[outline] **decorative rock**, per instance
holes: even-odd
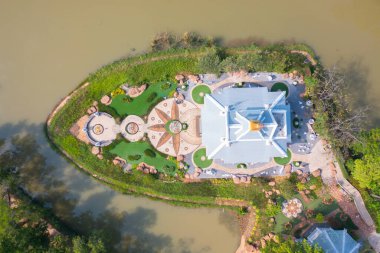
[[[186,180],[187,179],[191,178],[190,177],[190,176],[187,172],[185,175]]]
[[[247,181],[247,178],[243,176],[243,177],[240,178],[240,180],[243,184],[244,183]]]
[[[180,95],[179,94],[176,90],[176,92],[174,92],[173,97],[176,98]]]
[[[185,77],[183,76],[185,75],[179,74],[175,76],[175,79],[178,81],[183,81]]]
[[[182,155],[178,155],[176,159],[178,160],[176,161],[180,161],[179,162],[184,160],[184,156]]]
[[[289,164],[288,164],[284,166],[284,170],[286,175],[290,175],[291,174],[292,166]]]
[[[280,190],[275,190],[275,191],[277,195],[281,194]]]
[[[203,171],[200,167],[196,167],[195,170],[197,172],[201,173]]]
[[[310,190],[306,190],[304,191],[306,195],[310,194]]]
[[[198,75],[188,75],[188,79],[192,82],[193,82],[197,83],[200,79]]]
[[[270,239],[274,238],[275,237],[275,233],[271,232],[268,234],[268,235]]]
[[[107,105],[111,104],[112,100],[108,95],[104,95],[101,99],[101,101],[100,101],[102,104]]]
[[[304,172],[300,169],[297,169],[296,172],[298,175],[302,175],[303,173]]]
[[[96,146],[93,146],[91,150],[91,153],[94,155],[98,155],[100,152],[100,148]]]
[[[268,220],[272,223],[275,223],[275,219],[276,218],[272,217]]]
[[[179,169],[184,169],[184,164],[185,163],[181,162],[179,164]]]
[[[261,247],[264,248],[266,247],[266,241],[263,239],[260,240],[261,244]]]
[[[272,195],[274,193],[272,191],[268,191],[268,195]]]
[[[307,181],[307,179],[306,178],[302,178],[301,181],[301,183],[305,184]]]
[[[98,101],[94,101],[92,105],[95,106],[99,105],[98,104]]]
[[[150,171],[149,168],[144,168],[143,171],[144,174],[149,174]]]
[[[270,239],[269,235],[266,235],[262,238],[266,241],[270,241],[271,237]]]
[[[194,172],[194,177],[199,177],[200,176],[200,172],[196,172],[195,174]]]
[[[312,185],[308,188],[311,190],[315,190],[317,188],[316,185]]]
[[[233,177],[233,181],[235,184],[239,184],[240,182],[240,178],[238,177]]]
[[[97,157],[98,159],[102,160],[103,159],[103,155],[102,154],[98,154]]]
[[[321,176],[321,170],[319,169],[315,170],[312,172],[312,174],[314,177],[318,177]]]
[[[275,186],[277,184],[273,181],[272,181],[267,184],[270,186]]]

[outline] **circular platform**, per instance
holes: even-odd
[[[91,115],[86,125],[85,130],[89,139],[93,145],[98,146],[106,146],[110,144],[116,137],[117,133],[120,131],[119,127],[116,123],[115,119],[110,115],[106,113],[102,112],[98,112]]]
[[[188,138],[188,131],[194,128],[193,124],[200,121],[193,120],[192,114],[195,118],[194,109],[198,108],[192,103],[185,100],[181,103],[177,104],[174,98],[170,98],[163,101],[156,105],[148,115],[147,126],[146,130],[151,143],[158,151],[172,156],[185,155],[194,151],[199,145],[196,141],[191,141],[191,134]]]
[[[122,122],[120,126],[120,131],[124,138],[132,142],[135,142],[143,138],[144,134],[146,130],[146,125],[143,119],[138,116],[134,115],[128,115]]]

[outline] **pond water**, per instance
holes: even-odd
[[[370,116],[373,125],[380,126],[380,114],[375,112],[380,106],[380,87],[376,73],[380,66],[380,3],[375,0],[337,0],[305,1],[299,0],[279,1],[271,0],[263,1],[243,0],[199,1],[167,0],[125,1],[117,0],[111,1],[91,0],[58,2],[45,0],[27,1],[0,1],[0,137],[9,137],[25,132],[32,143],[31,152],[37,152],[36,156],[29,162],[24,174],[25,182],[29,189],[51,203],[58,215],[80,229],[87,230],[102,228],[114,236],[114,243],[136,252],[148,251],[175,252],[233,252],[239,241],[238,225],[234,217],[219,209],[191,209],[172,206],[152,200],[122,195],[101,185],[82,173],[76,170],[50,148],[43,134],[43,124],[48,114],[59,100],[76,87],[88,74],[101,66],[114,60],[145,49],[157,32],[168,31],[181,33],[185,31],[196,31],[206,35],[221,37],[227,42],[249,37],[264,38],[269,41],[284,40],[295,40],[308,43],[314,48],[324,63],[330,66],[337,63],[345,67],[353,88],[353,92],[359,99],[359,103],[371,105],[373,110]]]

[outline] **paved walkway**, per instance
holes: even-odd
[[[232,168],[226,167],[218,163],[214,162],[212,164],[210,167],[215,169],[224,171],[231,174],[236,174],[251,175],[256,174],[262,171],[264,171],[268,169],[273,167],[278,166],[273,160],[269,162],[258,167],[253,168],[243,169]]]
[[[293,154],[293,160],[300,160],[309,163],[310,170],[313,171],[317,169],[321,169],[321,176],[323,181],[328,187],[330,194],[336,199],[343,210],[347,213],[368,239],[372,247],[378,252],[380,252],[380,234],[376,233],[374,222],[366,208],[363,200],[358,190],[349,183],[344,177],[339,164],[335,161],[335,157],[331,151],[323,146],[322,141],[319,141],[315,146],[311,154],[303,155]],[[331,162],[336,167],[336,174],[334,177],[331,167]],[[348,200],[347,195],[353,199],[353,202]],[[338,183],[341,188],[336,187]],[[343,189],[346,194],[343,193],[342,189]]]

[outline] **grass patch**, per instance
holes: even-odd
[[[126,99],[128,95],[122,94],[116,95],[113,99],[110,105],[111,108],[115,109],[117,113],[121,116],[125,116],[133,114],[134,115],[142,116],[147,114],[153,105],[157,104],[163,97],[168,97],[170,93],[176,89],[176,83],[170,83],[170,86],[165,86],[166,82],[159,82],[148,86],[148,88],[139,96],[135,98],[130,102]]]
[[[207,85],[198,85],[194,87],[192,91],[192,97],[195,103],[196,102],[198,104],[204,104],[204,96],[207,94],[211,94],[211,90],[209,86]]]
[[[285,165],[289,163],[291,159],[291,152],[288,148],[287,150],[287,156],[285,157],[274,157],[274,161],[278,164],[281,165]]]
[[[176,164],[174,161],[166,159],[166,157],[155,151],[155,150],[149,143],[140,141],[138,142],[127,142],[123,140],[113,148],[110,152],[111,153],[121,157],[127,160],[131,164],[138,164],[144,162],[150,165],[155,167],[158,171],[163,172],[163,168],[169,166],[169,167],[176,166]],[[138,157],[139,155],[138,159],[133,159]],[[153,151],[154,155],[151,154]]]
[[[285,91],[286,94],[285,95],[287,98],[289,91],[289,89],[287,85],[283,83],[279,82],[275,83],[271,88],[272,93],[273,92],[278,91]]]
[[[199,149],[193,153],[193,160],[196,166],[201,168],[205,168],[210,167],[213,161],[212,159],[208,159],[206,155],[206,150],[205,148],[201,148]]]

